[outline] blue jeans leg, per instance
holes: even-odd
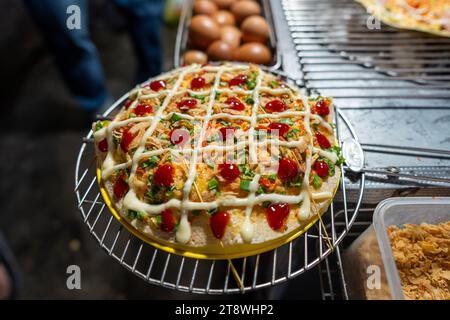
[[[104,103],[108,96],[103,72],[95,46],[91,40],[88,28],[87,0],[23,0],[33,18],[42,31],[52,53],[55,61],[68,87],[79,103],[82,107],[88,110],[93,110],[99,107]],[[80,8],[81,28],[72,30],[67,27],[67,20],[71,16],[67,12],[67,8],[71,5],[76,5]]]
[[[138,67],[137,78],[138,82],[144,81],[151,77],[161,73],[162,63],[161,36],[162,15],[163,7],[163,0],[115,0],[116,4],[124,15],[126,16],[135,51],[138,59]]]

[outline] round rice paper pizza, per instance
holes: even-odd
[[[278,77],[253,65],[224,64],[216,66],[192,65],[173,70],[133,89],[112,121],[99,121],[93,124],[99,183],[106,202],[117,218],[142,239],[165,250],[198,257],[237,257],[271,249],[302,233],[326,211],[338,187],[342,157],[334,135],[334,107],[330,97],[307,97],[301,94],[300,89]]]

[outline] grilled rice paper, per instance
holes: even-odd
[[[212,256],[222,253],[232,256],[238,256],[255,248],[268,248],[283,240],[297,236],[304,231],[326,211],[338,186],[342,159],[334,134],[334,110],[331,97],[304,97],[298,88],[254,65],[223,64],[219,66],[205,66],[193,65],[174,70],[132,90],[113,121],[100,121],[93,124],[99,180],[106,202],[119,217],[134,228],[142,238],[166,247]]]

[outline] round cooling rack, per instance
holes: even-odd
[[[241,293],[256,289],[264,288],[284,282],[309,270],[325,259],[344,238],[355,220],[361,205],[365,180],[364,174],[352,178],[357,180],[357,188],[349,188],[346,178],[349,171],[345,166],[341,167],[341,179],[337,193],[327,212],[315,224],[299,237],[277,248],[260,254],[232,260],[204,260],[185,257],[164,251],[150,245],[136,236],[125,227],[110,213],[97,184],[95,154],[92,142],[92,130],[84,137],[77,159],[75,171],[75,191],[79,209],[83,220],[90,232],[107,254],[123,266],[149,283],[185,292],[210,294]],[[347,137],[357,138],[355,131],[340,109],[336,109],[336,134],[339,144]],[[102,116],[106,118],[113,116],[117,112],[129,94],[125,94],[110,107]],[[264,70],[286,78],[280,71]],[[294,83],[294,79],[285,79]]]

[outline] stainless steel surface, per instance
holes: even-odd
[[[189,40],[189,26],[192,16],[192,8],[194,0],[186,0],[182,10],[178,26],[174,54],[174,66],[179,67],[183,64],[182,57],[184,53],[188,50]],[[281,57],[278,45],[277,32],[274,23],[272,12],[270,5],[270,0],[259,0],[262,8],[262,14],[268,23],[270,28],[269,31],[269,47],[273,55],[272,62],[267,67],[276,70],[280,68],[281,64]]]
[[[341,200],[332,202],[328,211],[323,216],[323,221],[318,222],[304,234],[291,242],[276,249],[262,254],[241,259],[234,259],[233,264],[241,275],[244,287],[240,288],[232,275],[229,263],[225,260],[201,260],[186,258],[161,251],[145,243],[128,232],[109,212],[100,194],[95,175],[96,163],[91,140],[93,131],[90,131],[83,140],[78,157],[75,170],[75,192],[82,217],[90,232],[106,252],[124,267],[148,282],[165,287],[187,292],[212,294],[241,293],[282,283],[309,270],[324,260],[345,237],[356,217],[362,201],[365,179],[364,173],[359,178],[359,188],[352,191],[356,201],[349,201],[347,195],[346,169],[341,166],[342,177],[336,198]],[[337,110],[336,133],[339,142],[344,137],[351,137],[357,140],[353,129],[339,110]],[[128,97],[124,95],[107,110],[103,116],[113,114]],[[310,250],[311,243],[318,243],[318,250]],[[324,230],[324,222],[327,226]],[[352,215],[348,214],[351,209]]]
[[[403,154],[413,154],[419,156],[425,157],[429,156],[433,156],[441,157],[450,156],[450,150],[445,150],[433,149],[413,147],[397,146],[388,145],[374,144],[364,144],[363,146],[366,150],[369,148],[373,148],[370,150],[380,150],[384,150],[384,152],[389,152]]]
[[[274,11],[275,21],[285,21],[284,34],[279,36],[281,43],[292,42],[296,56],[292,58],[292,53],[281,50],[284,72],[293,77],[297,77],[297,83],[303,84],[309,92],[333,97],[336,105],[343,111],[357,133],[362,145],[371,145],[364,149],[367,167],[380,168],[393,165],[403,170],[410,168],[423,169],[431,176],[441,177],[442,172],[446,173],[450,162],[449,156],[426,153],[420,154],[413,151],[379,148],[372,145],[387,145],[445,150],[450,150],[450,39],[419,32],[398,29],[382,24],[380,29],[368,28],[369,16],[361,5],[351,0],[283,0],[272,2],[272,7],[279,10]],[[377,177],[372,181],[368,176],[367,194],[372,201],[379,201],[397,190],[414,187],[408,184],[396,185],[387,180],[383,182]],[[299,71],[293,66],[296,61]],[[428,188],[420,191],[429,192]]]
[[[406,173],[401,173],[399,168],[391,166],[385,168],[379,169],[375,169],[363,168],[361,171],[367,174],[383,175],[385,176],[399,178],[404,178],[408,180],[417,182],[422,183],[432,183],[437,182],[441,183],[450,184],[450,179],[439,177],[435,177],[423,175],[414,174]]]

